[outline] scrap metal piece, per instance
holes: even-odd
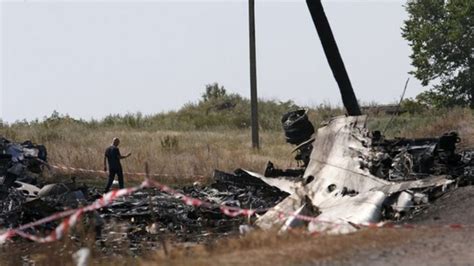
[[[335,215],[331,219],[350,218],[345,215],[340,216],[341,212],[334,210],[336,205],[346,213],[360,213],[352,222],[375,221],[378,217],[375,211],[379,209],[383,201],[383,193],[373,193],[372,189],[391,184],[387,181],[373,176],[365,166],[369,160],[370,154],[369,144],[371,140],[367,137],[366,116],[357,116],[347,117],[341,116],[332,119],[327,125],[318,129],[310,162],[303,178],[313,177],[314,181],[308,184],[305,188],[314,205],[319,207],[323,216],[326,209]],[[344,190],[354,191],[359,194],[353,197],[341,195]]]
[[[304,142],[310,139],[313,133],[315,132],[312,123],[308,119],[307,112],[309,111],[305,109],[298,109],[300,110],[291,111],[283,115],[281,119],[282,126],[284,130],[287,142],[291,144],[299,145]]]
[[[327,199],[320,205],[317,206],[322,213],[317,218],[325,223],[335,223],[339,224],[344,223],[362,224],[367,223],[375,223],[379,221],[381,217],[382,206],[386,198],[385,194],[381,192],[367,192],[353,197],[345,196],[339,196],[335,194]],[[315,221],[310,224],[308,229],[312,232],[312,228],[317,228],[316,225],[321,222]]]
[[[11,157],[13,162],[18,162],[24,160],[24,157],[23,148],[20,144],[12,143],[8,143],[6,146],[5,153],[11,155]]]
[[[319,211],[316,207],[312,205],[311,200],[307,197],[305,197],[303,201],[304,202],[302,206],[297,210],[295,212],[288,216],[285,222],[281,228],[279,232],[283,232],[289,229],[294,228],[300,227],[308,225],[310,221],[298,218],[302,216],[311,217],[317,216],[320,212]]]
[[[15,181],[13,185],[18,191],[22,192],[22,193],[26,198],[26,202],[31,201],[37,199],[40,189],[37,187],[36,186],[25,183],[19,181]]]
[[[408,212],[414,205],[414,201],[415,197],[413,192],[409,191],[403,191],[401,192],[396,194],[389,198],[390,202],[389,202],[391,210],[394,212],[393,218],[398,219],[404,214]]]
[[[42,198],[47,197],[56,196],[64,194],[68,192],[70,190],[69,189],[65,184],[61,183],[57,184],[57,183],[53,184],[50,184],[43,186],[40,190],[38,194],[38,196]]]
[[[308,165],[310,160],[310,156],[313,149],[313,147],[312,143],[314,142],[314,138],[310,138],[310,139],[298,145],[292,152],[293,153],[297,152],[296,153],[295,160],[297,160],[299,166],[300,162],[302,162],[302,165],[305,169]]]
[[[85,266],[89,265],[89,263],[91,252],[89,248],[86,248],[84,247],[72,254],[72,256],[76,264],[76,266]]]
[[[295,193],[290,195],[277,205],[273,208],[268,211],[262,216],[259,217],[255,223],[259,227],[265,230],[270,229],[275,226],[282,226],[286,221],[289,216],[291,219],[291,214],[295,213],[302,207],[304,203],[302,203],[303,199],[302,197]]]
[[[394,158],[392,162],[391,168],[389,171],[389,179],[392,180],[404,180],[408,177],[409,177],[412,172],[413,166],[413,157],[410,153],[409,155],[407,148],[403,148],[400,153],[397,154]]]
[[[383,186],[372,189],[374,191],[381,191],[388,195],[402,191],[406,190],[417,189],[432,187],[439,187],[446,186],[455,182],[455,180],[451,179],[447,179],[447,176],[432,176],[427,178],[411,181],[397,182],[393,182],[388,185]]]
[[[266,177],[260,174],[246,170],[242,169],[240,170],[244,172],[250,176],[254,177],[256,180],[260,180],[264,182],[266,184],[277,188],[287,193],[292,194],[302,188],[303,184],[303,180],[297,181],[296,182],[294,178],[289,178],[281,177],[283,178]]]
[[[16,176],[21,176],[25,173],[26,169],[26,166],[20,163],[15,163],[14,165],[7,170],[7,174],[8,173],[12,174]]]

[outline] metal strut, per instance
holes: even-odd
[[[320,0],[306,0],[307,4],[317,31],[320,39],[327,59],[333,74],[339,87],[343,103],[347,111],[350,116],[357,116],[362,114],[354,92],[348,75],[345,68],[342,58],[340,54],[335,40],[321,2]]]

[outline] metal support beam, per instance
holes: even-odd
[[[255,29],[255,0],[249,0],[249,40],[250,62],[250,77],[251,99],[251,117],[252,139],[252,147],[258,149],[259,149],[259,136],[258,113],[257,86],[256,60],[256,52]]]
[[[329,23],[324,11],[321,0],[306,0],[307,4],[317,31],[330,67],[339,87],[343,103],[347,111],[350,116],[357,116],[362,114],[361,112],[354,92],[348,75],[345,68],[342,58],[340,54]]]

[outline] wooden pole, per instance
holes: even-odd
[[[258,149],[259,149],[259,141],[258,110],[257,91],[256,56],[256,52],[255,29],[255,0],[249,0],[249,40],[250,62],[250,77],[251,99],[251,117],[252,139],[252,147]]]

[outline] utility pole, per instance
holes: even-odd
[[[259,138],[258,113],[257,87],[256,66],[256,51],[255,28],[255,0],[249,0],[249,40],[250,62],[250,77],[251,99],[251,117],[252,139],[252,147],[258,149],[259,149]]]

